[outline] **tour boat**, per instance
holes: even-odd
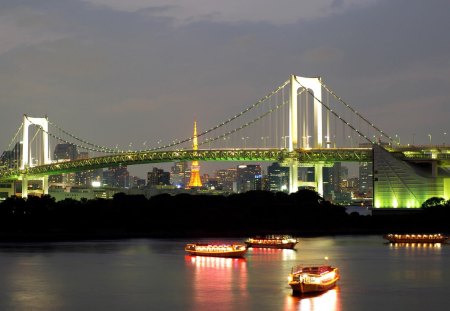
[[[237,257],[235,258],[243,257],[247,251],[246,245],[237,243],[231,244],[214,244],[194,243],[190,243],[185,246],[185,250],[188,254],[193,255],[202,256],[225,257]]]
[[[293,290],[293,294],[300,294],[315,293],[324,292],[334,287],[339,279],[340,278],[338,268],[327,265],[320,265],[316,266],[299,266],[293,267],[291,273],[288,278],[289,284]]]
[[[437,234],[388,234],[383,237],[388,240],[391,243],[445,243],[446,241],[449,237],[439,233]]]
[[[265,248],[288,249],[293,249],[298,242],[298,240],[289,235],[266,235],[262,237],[258,236],[247,239],[245,243],[247,247],[258,248]]]

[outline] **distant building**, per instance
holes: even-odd
[[[285,167],[281,166],[278,162],[275,162],[267,168],[268,182],[269,191],[281,191],[288,192],[289,190],[289,167]]]
[[[260,165],[239,165],[237,168],[237,192],[241,193],[246,192],[252,190],[262,190],[262,173]]]
[[[341,182],[348,177],[348,167],[342,166],[341,162],[335,162],[332,167],[323,167],[323,196],[326,200],[333,201],[337,194],[342,193]]]
[[[170,173],[158,168],[154,167],[152,171],[147,173],[147,185],[149,186],[164,185],[170,185]]]
[[[187,183],[188,179],[187,180],[186,172],[188,168],[187,162],[176,162],[175,161],[174,166],[171,167],[170,176],[170,183],[178,188],[184,188]]]
[[[17,142],[12,150],[8,150],[3,152],[0,158],[0,165],[3,166],[10,168],[14,168],[20,166],[21,163],[20,163],[22,151],[22,144],[23,143],[19,142],[18,143]]]
[[[63,144],[57,144],[55,147],[54,153],[54,157],[53,159],[57,161],[60,160],[74,160],[78,158],[78,155],[77,146],[72,144],[65,143]]]
[[[130,176],[126,166],[120,166],[118,167],[114,167],[104,171],[103,174],[103,184],[107,186],[121,188],[129,188],[130,186]]]
[[[372,193],[373,187],[373,169],[372,162],[360,162],[359,165],[359,191],[360,193],[365,195],[369,195]]]
[[[371,162],[360,162],[359,165],[359,193],[364,196],[372,196],[373,190],[373,163]],[[370,143],[362,143],[358,145],[360,146],[358,147],[368,148],[372,148],[372,144]],[[380,144],[385,146],[387,144],[385,143],[380,143]]]
[[[216,189],[228,192],[233,192],[233,186],[236,182],[237,174],[237,169],[235,168],[230,168],[226,169],[216,170],[215,174],[217,182],[217,187]]]

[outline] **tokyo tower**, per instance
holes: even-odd
[[[193,161],[191,165],[191,173],[188,188],[198,187],[202,187],[202,183],[200,177],[200,167],[198,161]],[[193,150],[198,150],[197,128],[197,124],[195,120],[194,122],[194,127],[193,146]]]

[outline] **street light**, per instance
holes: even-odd
[[[430,146],[432,143],[432,135],[430,134],[428,134],[430,142]]]
[[[261,138],[263,145],[264,149],[265,148],[267,144],[267,139],[270,137],[268,136],[265,136],[261,137]]]
[[[247,139],[249,139],[249,137],[242,137],[242,139],[244,143],[244,148],[246,148],[247,144]]]
[[[395,136],[397,140],[397,145],[398,145],[402,144],[400,142],[400,135],[399,137],[396,133]]]

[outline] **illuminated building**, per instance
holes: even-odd
[[[154,167],[152,171],[147,173],[147,185],[151,186],[162,185],[170,185],[170,173],[166,172],[162,169],[157,169],[159,168]]]
[[[111,187],[128,188],[129,188],[130,184],[130,176],[126,166],[118,166],[120,167],[116,167],[110,168],[103,172],[103,181],[104,185],[107,185]]]
[[[202,184],[200,176],[200,167],[198,161],[193,161],[191,165],[191,171],[189,183],[187,188],[202,187]],[[194,125],[193,148],[193,150],[198,150],[197,129],[197,125],[195,120]]]
[[[236,182],[237,170],[236,168],[227,168],[229,169],[225,169],[217,170],[215,174],[216,175],[217,185],[217,189],[230,192],[233,192],[233,186]]]
[[[237,168],[237,192],[241,193],[253,190],[262,190],[262,173],[260,165],[239,165]]]
[[[281,166],[278,162],[274,162],[272,165],[268,166],[267,170],[269,183],[269,191],[281,191],[288,192],[289,190],[289,167],[285,167]]]
[[[78,159],[78,153],[77,146],[67,143],[62,144],[56,144],[54,151],[54,160],[59,162],[62,161],[72,161]],[[53,184],[72,185],[76,184],[76,173],[65,173],[67,174],[62,174],[49,176],[49,183]]]
[[[430,159],[426,161],[409,162],[403,161],[380,146],[373,144],[374,158],[374,193],[374,199],[373,203],[375,208],[419,208],[423,202],[432,197],[442,197],[446,199],[450,196],[450,174],[446,171],[442,169],[438,169],[437,161]]]
[[[178,188],[184,188],[187,183],[188,180],[186,175],[187,169],[187,162],[176,162],[175,161],[174,166],[171,167],[170,178],[170,183]]]

